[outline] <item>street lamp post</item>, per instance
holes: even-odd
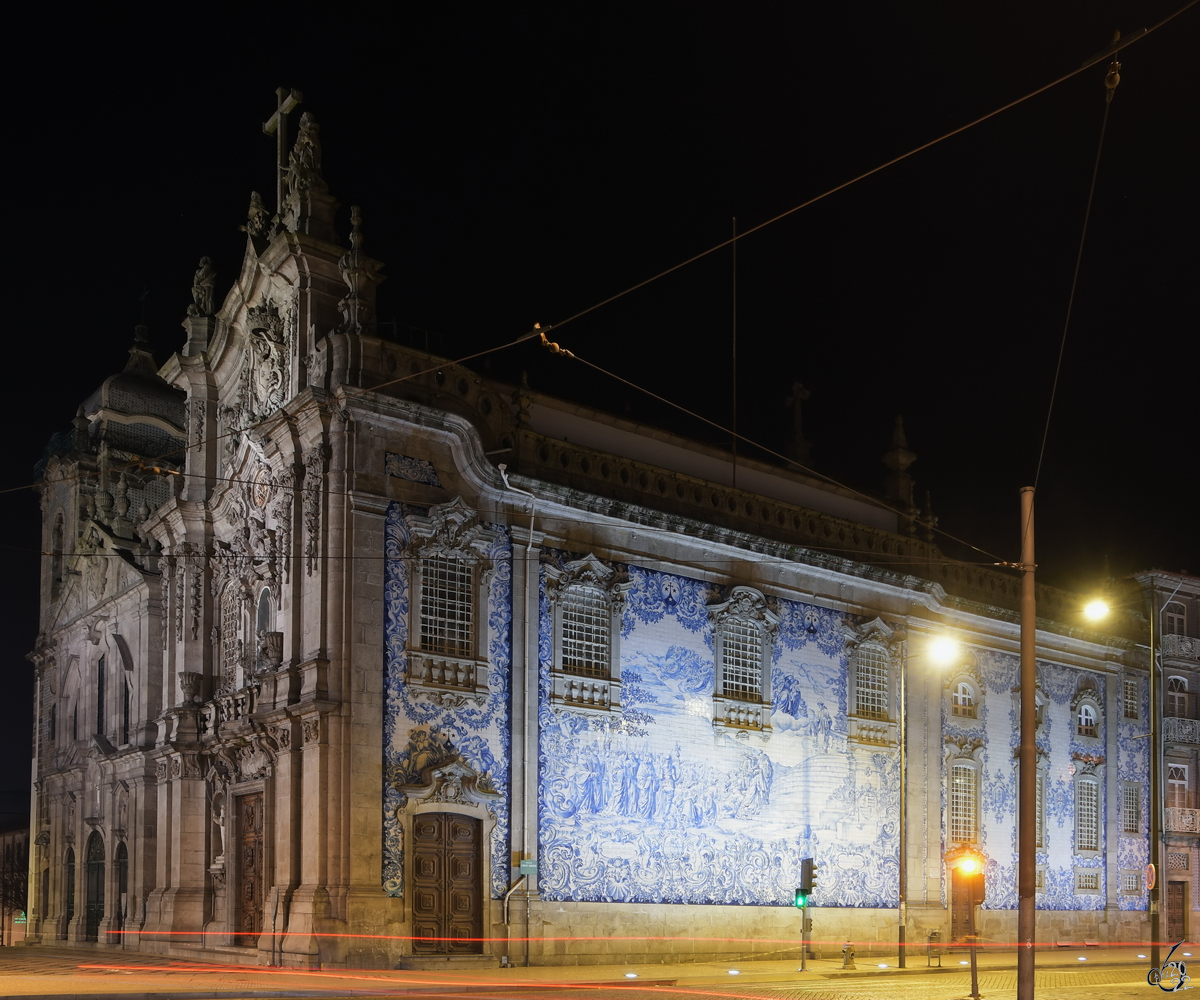
[[[907,731],[907,678],[908,658],[906,654],[901,663],[899,690],[899,770],[900,794],[899,798],[898,919],[898,967],[906,968],[906,938],[907,820],[907,754],[906,749]],[[948,637],[942,636],[928,642],[926,653],[931,661],[939,665],[949,664],[959,652],[959,644]]]

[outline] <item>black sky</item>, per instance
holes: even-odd
[[[196,259],[212,256],[223,296],[242,259],[244,214],[251,188],[273,202],[273,142],[260,132],[279,84],[300,88],[322,127],[326,179],[343,206],[362,205],[367,250],[387,265],[379,312],[406,338],[453,358],[513,339],[537,321],[551,325],[726,238],[734,215],[743,230],[1073,70],[1112,36],[1155,24],[1183,1],[1145,0],[1049,10],[1045,4],[916,5],[882,14],[849,6],[745,5],[705,13],[692,6],[491,8],[328,8],[232,21],[198,9],[189,25],[106,12],[93,23],[37,25],[8,65],[10,254],[7,272],[13,419],[4,487],[27,485],[49,434],[67,427],[77,404],[122,363],[143,307],[160,362],[179,347]],[[745,239],[738,248],[738,429],[775,449],[786,443],[791,419],[783,404],[797,378],[813,392],[805,416],[816,468],[862,489],[880,490],[893,417],[903,412],[917,462],[912,471],[948,530],[1008,559],[1017,557],[1017,490],[1033,480],[1104,108],[1103,66]],[[1196,531],[1200,4],[1127,50],[1110,117],[1038,498],[1038,558],[1042,580],[1083,588],[1148,565],[1200,573],[1200,532]],[[731,255],[727,249],[560,329],[553,337],[578,354],[722,423],[730,418]],[[31,669],[24,657],[36,638],[38,505],[31,491],[0,494],[6,525],[5,721],[0,744],[19,788],[27,771]],[[513,380],[526,369],[534,387],[707,438],[705,428],[527,345],[491,356],[489,372]]]

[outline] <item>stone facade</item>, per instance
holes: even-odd
[[[983,934],[1010,938],[1015,928],[1015,772],[1018,584],[1011,574],[945,558],[933,542],[933,518],[915,509],[902,428],[890,454],[892,504],[755,461],[740,462],[735,489],[724,453],[491,379],[381,337],[372,322],[380,265],[364,254],[360,211],[353,209],[348,250],[336,242],[333,201],[320,174],[319,131],[306,116],[275,219],[252,197],[244,265],[219,305],[210,261],[200,261],[182,350],[156,369],[139,334],[129,365],[81,408],[72,433],[54,440],[41,485],[45,547],[39,643],[30,938],[285,965],[361,966],[773,954],[798,946],[798,916],[790,905],[803,857],[818,860],[814,937],[894,945],[902,877],[910,942],[957,934],[953,853],[973,846],[989,859]],[[1098,633],[1077,621],[1073,596],[1040,587],[1043,937],[1135,939],[1144,929],[1145,885],[1127,891],[1121,874],[1145,867],[1145,840],[1119,829],[1122,787],[1145,782],[1148,753],[1137,723],[1117,710],[1130,682],[1145,708],[1147,662],[1128,618]],[[934,669],[925,647],[943,633],[962,644],[952,670]],[[900,739],[907,749],[907,785],[900,783]]]

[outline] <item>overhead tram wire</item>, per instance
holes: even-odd
[[[1115,42],[1088,59],[1076,69],[994,110],[860,174],[691,257],[569,316],[545,330],[555,330],[749,236],[873,175],[882,171],[1031,99],[1072,78],[1155,31],[1200,1],[1190,0],[1186,4],[1151,27],[1139,29],[1124,39]]]
[[[850,179],[667,269],[571,315],[550,327],[534,329],[512,341],[465,356],[445,364],[459,364],[519,344],[538,335],[561,327],[722,249],[836,193],[969,129],[1062,83],[1152,33],[1200,1],[1190,0],[1185,5],[1150,28],[1144,28],[1109,46],[1087,60],[1078,68],[978,118]],[[358,390],[347,395],[351,397],[370,392],[436,371],[445,365],[438,365],[429,369]],[[42,481],[15,487],[0,488],[0,495],[25,490],[46,483]],[[216,436],[216,440],[257,427],[265,420],[249,427]],[[145,461],[151,465],[170,456],[172,452]],[[117,471],[139,467],[135,464],[115,467]],[[97,473],[88,473],[75,479],[94,477]]]
[[[800,469],[854,495],[907,519],[911,515],[840,481],[828,475],[812,469],[752,439],[740,434],[669,399],[579,356],[558,344],[548,341],[543,332],[542,343],[551,353],[577,361],[596,371],[654,399],[723,433],[752,446],[768,455]],[[935,526],[932,530],[946,538],[971,549],[996,561],[994,565],[1009,565],[998,555],[957,537]]]
[[[1108,120],[1113,97],[1120,80],[1119,70],[1121,66],[1114,51],[1108,74],[1105,78],[1106,96],[1104,110],[1079,243],[1056,364],[1053,378],[1041,445],[1039,450],[1034,479],[1034,498],[1043,466],[1051,421],[1059,383],[1084,250]],[[1121,35],[1117,31],[1114,45]]]

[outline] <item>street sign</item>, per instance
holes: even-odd
[[[1146,867],[1146,886],[1147,890],[1153,889],[1156,883],[1156,870],[1154,864],[1148,864]]]
[[[519,863],[519,873],[523,875],[537,875],[537,862],[532,859],[521,859]]]
[[[21,911],[14,919],[14,924],[27,924],[27,917],[25,911]]]

